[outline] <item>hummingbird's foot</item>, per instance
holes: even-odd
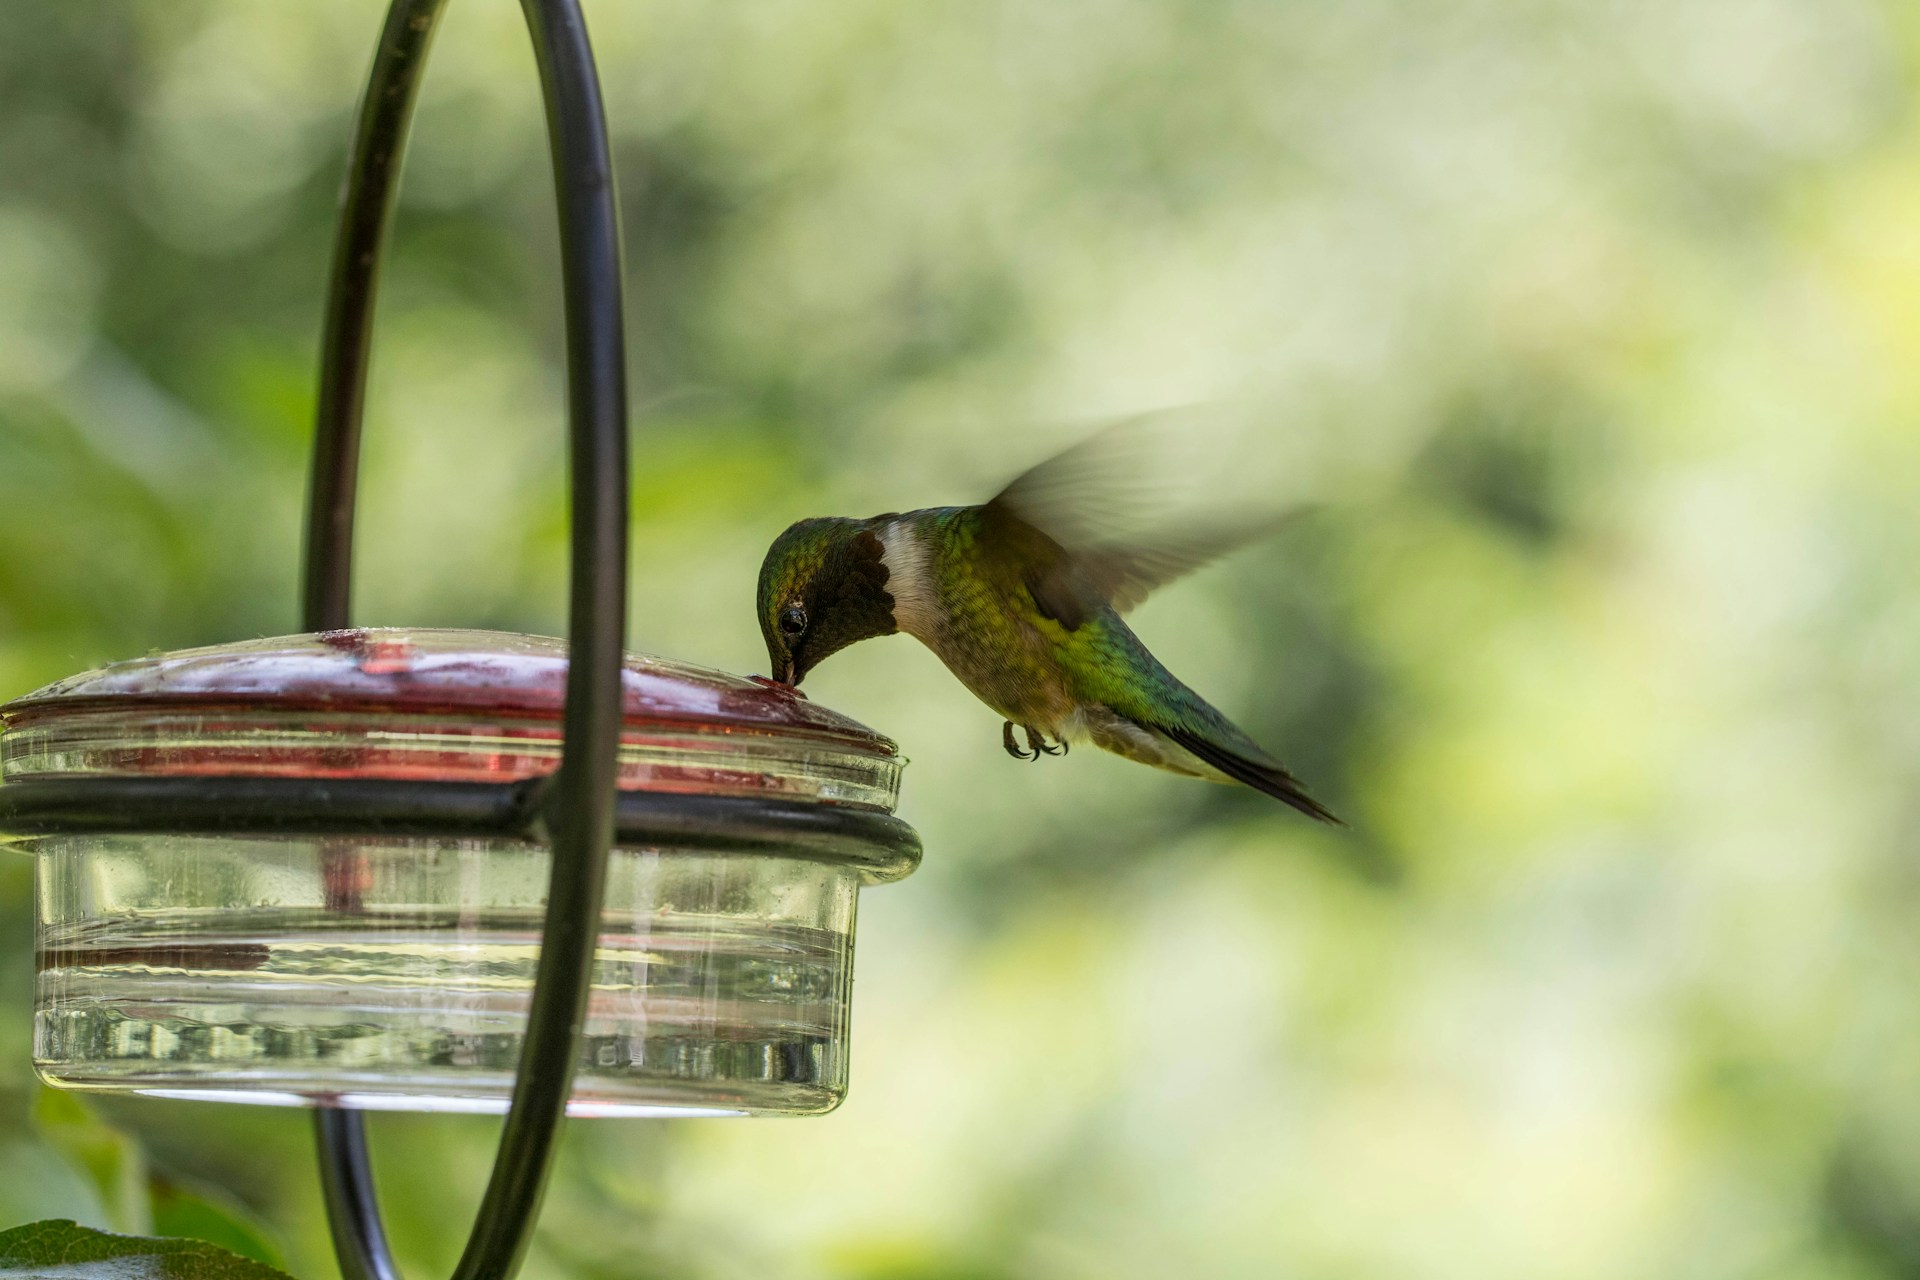
[[[1028,748],[1033,754],[1028,758],[1037,760],[1040,755],[1055,756],[1065,754],[1066,745],[1063,739],[1057,746],[1049,744],[1044,734],[1029,726],[1023,726]]]
[[[1003,746],[1009,755],[1018,760],[1032,760],[1038,758],[1038,753],[1021,750],[1016,744],[1013,736],[1014,724],[1010,720],[1003,723]],[[1029,737],[1031,741],[1031,731],[1028,730]]]

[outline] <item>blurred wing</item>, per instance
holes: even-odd
[[[1171,460],[1152,456],[1153,438],[1144,419],[1120,423],[1042,462],[1012,481],[983,508],[991,538],[1022,567],[1034,597],[1044,610],[1072,629],[1104,603],[1123,613],[1137,606],[1154,590],[1240,546],[1270,533],[1295,512],[1166,517],[1158,510],[1167,507],[1168,483],[1153,476]]]
[[[1226,521],[1159,533],[1150,544],[1119,542],[1103,544],[1074,553],[1074,560],[1080,571],[1118,612],[1125,613],[1142,603],[1152,591],[1273,530],[1280,522],[1280,517],[1246,518],[1236,522]]]

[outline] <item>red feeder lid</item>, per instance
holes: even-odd
[[[564,640],[484,631],[355,628],[150,655],[70,677],[0,707],[0,779],[140,774],[365,777],[505,781],[550,772],[558,763],[568,657]],[[649,656],[628,655],[622,677],[625,720],[618,771],[621,788],[723,794],[771,794],[892,810],[902,762],[892,741],[779,685]]]

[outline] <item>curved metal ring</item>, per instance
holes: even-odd
[[[20,781],[0,787],[0,839],[73,834],[187,833],[200,835],[359,836],[541,839],[561,794],[549,776],[508,783],[285,777],[133,775]],[[869,885],[900,879],[917,867],[922,846],[911,825],[883,811],[852,806],[734,796],[622,790],[615,800],[614,842],[621,847],[776,857],[853,867]]]
[[[543,87],[558,202],[566,327],[572,514],[568,677],[562,762],[553,780],[551,843],[554,855],[543,939],[522,1058],[493,1173],[454,1280],[499,1280],[516,1272],[529,1243],[573,1077],[612,833],[626,606],[627,424],[620,247],[611,162],[599,85],[579,0],[522,0]],[[360,112],[336,247],[325,329],[305,557],[304,623],[312,632],[348,627],[354,495],[374,299],[408,128],[428,47],[445,0],[393,0]],[[324,1188],[337,1253],[346,1280],[398,1280],[377,1211],[362,1121],[356,1112],[317,1112]]]

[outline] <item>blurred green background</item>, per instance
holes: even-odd
[[[791,518],[980,499],[1009,474],[1112,416],[1192,401],[1239,406],[1226,457],[1314,514],[1150,601],[1136,624],[1169,664],[1283,756],[1354,828],[1329,833],[1254,795],[1158,776],[1092,752],[1029,768],[1001,754],[997,720],[908,639],[858,646],[809,679],[811,695],[897,737],[911,757],[902,805],[929,849],[917,877],[864,898],[851,1099],[831,1118],[797,1122],[580,1123],[572,1127],[528,1276],[909,1280],[1920,1277],[1920,590],[1920,9],[1905,0],[1053,0],[1047,3],[589,2],[613,122],[628,252],[635,461],[634,647],[745,672],[765,667],[750,596],[761,551]],[[296,556],[321,300],[349,121],[381,17],[374,0],[0,0],[0,698],[116,657],[294,629]],[[562,386],[550,180],[531,58],[515,4],[461,0],[448,16],[428,78],[376,337],[358,620],[557,631],[563,627]],[[0,1226],[51,1213],[140,1228],[180,1193],[308,1278],[332,1275],[303,1116],[137,1100],[88,1116],[36,1095],[29,1066],[29,866],[6,854],[0,878]],[[373,1129],[397,1246],[410,1275],[445,1273],[460,1248],[493,1146],[488,1120],[380,1118]]]

